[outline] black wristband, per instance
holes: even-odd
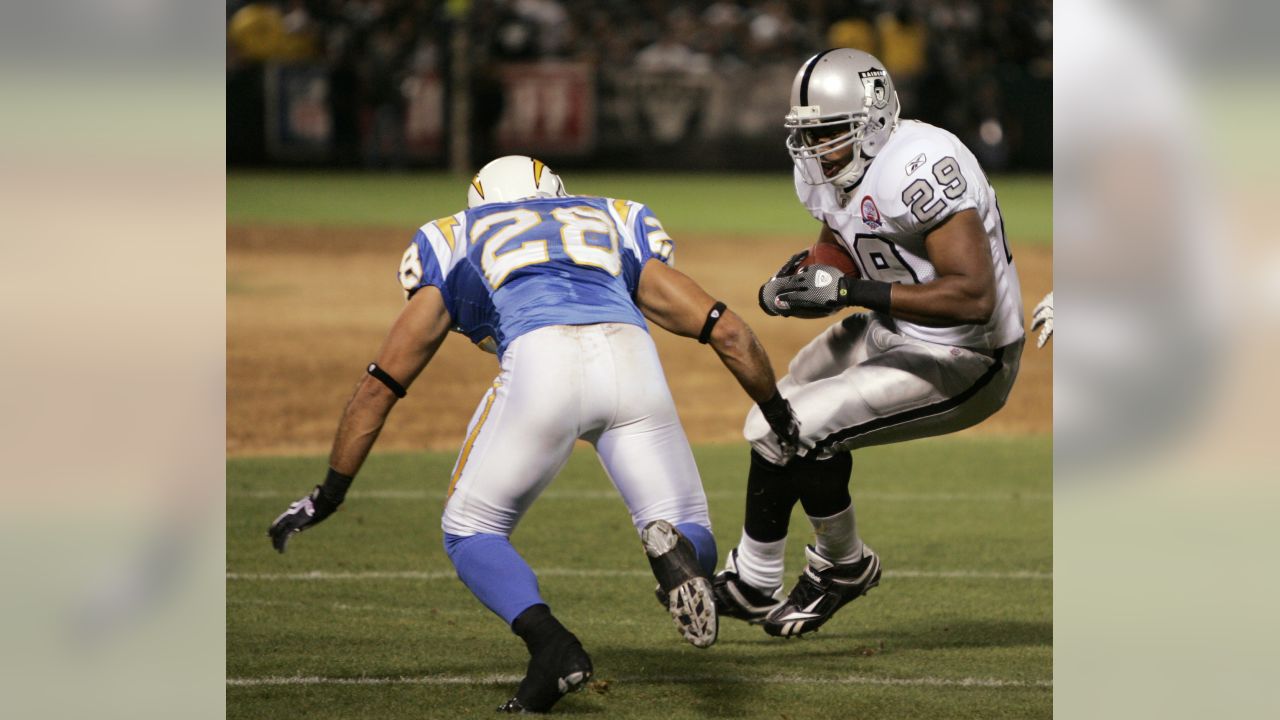
[[[325,480],[319,488],[319,495],[334,507],[342,503],[353,481],[353,477],[342,474],[329,467]]]
[[[758,403],[759,406],[766,419],[785,417],[789,411],[789,403],[781,396],[780,392],[775,389],[773,396],[766,400]]]
[[[397,381],[381,368],[375,362],[371,362],[367,368],[367,373],[384,384],[398,398],[404,398],[407,393],[405,388]]]
[[[891,304],[891,283],[869,280],[857,279],[846,277],[841,280],[840,294],[843,304],[850,306],[858,306],[882,313],[889,313]]]
[[[717,301],[713,306],[707,315],[706,320],[698,337],[698,342],[705,345],[709,342],[713,328],[723,316],[724,312],[727,307],[723,302]]]

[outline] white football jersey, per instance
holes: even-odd
[[[868,168],[859,184],[844,193],[829,184],[809,186],[796,169],[795,182],[798,197],[815,218],[826,223],[855,259],[864,278],[894,283],[921,284],[934,280],[937,274],[925,248],[925,236],[954,213],[976,208],[988,235],[996,286],[996,305],[988,324],[931,327],[894,319],[899,332],[922,340],[979,349],[993,349],[1013,343],[1024,335],[1019,281],[1007,243],[995,193],[975,157],[954,134],[921,121],[903,120]]]

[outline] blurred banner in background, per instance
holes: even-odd
[[[792,78],[803,60],[822,48],[851,45],[880,54],[894,77],[910,115],[956,131],[991,171],[1046,171],[1051,166],[1051,4],[1046,1],[1011,3],[989,0],[942,4],[910,1],[840,2],[781,0],[700,3],[555,0],[477,0],[473,2],[328,0],[232,1],[227,4],[228,164],[234,166],[447,167],[451,143],[464,142],[472,168],[502,153],[526,153],[553,160],[557,165],[678,169],[786,170],[790,165],[780,141]],[[452,105],[466,103],[471,122],[455,124]]]
[[[473,121],[493,134],[497,155],[517,153],[529,148],[537,148],[548,157],[588,157],[596,147],[595,127],[598,105],[596,99],[593,67],[584,63],[560,62],[515,63],[499,66],[502,92],[501,106],[505,111],[495,115],[488,108],[480,107],[481,113],[477,117],[473,112]],[[495,128],[488,128],[494,117],[500,118]]]
[[[264,68],[266,80],[265,89],[267,133],[266,146],[270,155],[283,161],[322,161],[332,156],[333,132],[333,116],[328,110],[330,88],[327,75],[323,68],[311,65],[271,65]]]

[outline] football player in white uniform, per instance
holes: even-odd
[[[889,74],[875,57],[854,49],[833,49],[808,59],[794,78],[786,124],[798,198],[822,225],[818,242],[838,244],[854,258],[857,271],[844,276],[836,267],[813,264],[798,270],[805,253],[797,255],[760,289],[761,307],[771,315],[817,317],[857,305],[871,311],[845,316],[799,351],[779,385],[802,425],[799,454],[789,463],[758,410],[747,415],[744,433],[752,448],[743,536],[714,580],[719,613],[762,624],[770,635],[791,637],[817,629],[841,607],[879,584],[880,558],[859,538],[849,488],[853,449],[953,432],[982,421],[1003,406],[1016,376],[1024,340],[1019,282],[994,192],[974,156],[953,134],[923,122],[899,119],[899,102]],[[816,541],[806,548],[807,566],[789,596],[783,597],[783,554],[790,515],[799,500],[815,529]]]

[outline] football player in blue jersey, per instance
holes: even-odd
[[[442,523],[446,551],[463,583],[526,642],[531,657],[525,678],[501,711],[543,711],[590,679],[593,664],[576,637],[556,620],[540,594],[534,573],[508,540],[524,512],[561,469],[578,438],[591,443],[628,508],[659,585],[659,594],[684,638],[699,648],[713,644],[718,630],[711,579],[717,556],[701,481],[644,320],[711,346],[769,421],[784,454],[795,447],[799,429],[787,402],[780,396],[767,355],[743,320],[671,266],[674,245],[655,215],[645,205],[621,199],[568,195],[560,178],[537,159],[509,155],[489,163],[472,179],[466,211],[422,225],[400,263],[399,278],[409,298],[341,418],[324,482],[278,517],[268,532],[280,553],[291,535],[324,520],[336,510],[374,442],[389,411],[430,360],[451,328],[500,357],[499,373],[477,407],[450,479]]]

